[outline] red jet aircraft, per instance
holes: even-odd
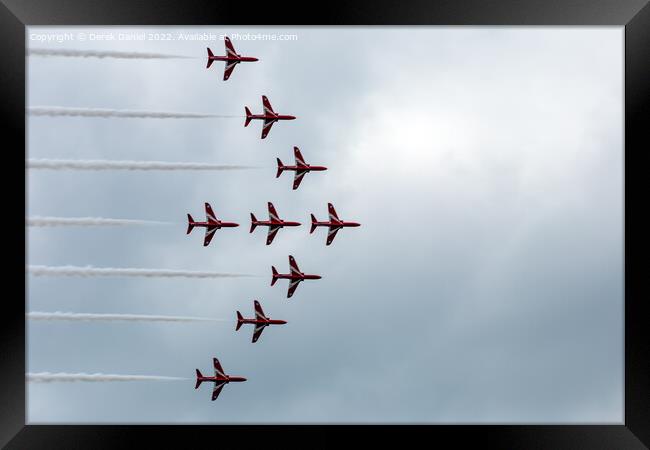
[[[188,220],[188,226],[186,234],[190,234],[194,227],[205,227],[206,231],[203,245],[208,246],[216,230],[225,227],[238,227],[240,224],[229,222],[223,222],[217,219],[209,203],[205,202],[206,222],[196,222],[189,213],[187,214]]]
[[[276,177],[277,178],[281,175],[284,170],[295,171],[295,175],[293,187],[295,191],[299,186],[305,174],[311,171],[322,171],[327,170],[327,167],[321,166],[312,166],[304,162],[304,159],[298,147],[294,147],[295,162],[295,166],[285,166],[278,157],[276,158],[278,167]]]
[[[255,318],[250,319],[244,318],[239,311],[236,312],[237,316],[237,323],[236,330],[239,330],[242,324],[255,324],[255,327],[252,339],[252,343],[254,343],[258,340],[266,326],[271,325],[282,325],[288,323],[283,320],[274,320],[266,317],[259,302],[256,299],[254,302]]]
[[[311,213],[311,225],[310,234],[313,233],[318,226],[325,226],[329,227],[328,235],[326,245],[330,245],[334,239],[337,233],[341,228],[348,227],[357,227],[361,224],[354,222],[349,222],[341,221],[338,217],[336,212],[332,204],[328,202],[328,207],[330,222],[318,222],[315,216]]]
[[[232,43],[228,37],[225,37],[225,44],[226,56],[215,56],[212,52],[210,48],[207,48],[208,56],[207,64],[206,68],[209,68],[214,61],[226,61],[223,80],[228,80],[236,65],[242,62],[254,62],[259,60],[253,57],[247,57],[237,54]]]
[[[266,138],[272,126],[276,121],[283,120],[293,120],[297,117],[290,115],[281,115],[274,112],[270,103],[267,97],[263,95],[262,98],[264,113],[259,115],[254,115],[246,105],[245,109],[246,115],[245,127],[249,125],[250,121],[254,119],[259,120],[263,120],[264,122],[262,130],[261,139]]]
[[[292,227],[302,225],[298,222],[286,221],[280,219],[272,203],[268,202],[269,221],[258,221],[253,213],[250,214],[251,218],[250,234],[254,231],[257,226],[269,226],[266,245],[270,245],[280,228],[287,226]]]
[[[246,381],[246,378],[242,377],[226,375],[223,370],[217,358],[213,358],[213,362],[215,373],[214,377],[204,377],[198,369],[196,369],[196,380],[195,389],[198,389],[202,381],[215,382],[212,395],[212,401],[214,401],[219,395],[225,384],[232,382],[242,382]]]
[[[312,280],[321,279],[322,277],[318,275],[305,274],[300,271],[296,262],[293,256],[289,255],[290,274],[281,274],[277,272],[276,268],[272,265],[272,279],[271,286],[273,286],[278,279],[288,279],[290,280],[287,298],[291,298],[300,282],[304,280]]]

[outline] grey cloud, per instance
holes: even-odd
[[[252,173],[28,171],[28,215],[134,217],[175,222],[178,226],[28,229],[29,264],[205,270],[263,274],[265,278],[211,280],[28,277],[28,311],[60,309],[78,312],[233,317],[232,328],[159,324],[29,322],[28,371],[152,373],[192,377],[195,367],[206,373],[217,355],[227,372],[248,377],[248,382],[226,388],[214,404],[207,387],[195,391],[193,380],[175,383],[28,384],[29,422],[117,423],[364,423],[618,422],[622,421],[622,29],[492,28],[262,28],[263,33],[297,32],[298,42],[235,41],[237,51],[261,58],[254,66],[238,67],[229,81],[221,81],[221,68],[189,60],[101,60],[29,58],[29,104],[99,106],[113,109],[242,113],[244,104],[259,110],[260,95],[266,94],[278,111],[299,116],[295,122],[276,124],[266,140],[239,121],[99,120],[28,116],[29,158],[206,161],[266,167]],[[210,201],[218,216],[244,224],[272,201],[282,216],[308,224],[310,212],[321,218],[332,201],[342,218],[363,223],[359,229],[342,230],[329,248],[320,234],[309,235],[307,226],[281,232],[270,247],[246,229],[221,230],[206,249],[197,235],[185,236],[185,213],[201,214],[203,202]],[[249,332],[234,332],[234,311],[251,309],[252,299],[259,299],[269,315],[289,321],[251,344]],[[162,52],[201,56],[217,43],[96,42],[88,50]],[[285,179],[275,179],[275,157],[290,161],[295,144],[309,162],[330,168],[323,176],[308,176],[296,192]],[[324,279],[301,284],[292,300],[286,300],[286,283],[270,287],[270,265],[287,270],[287,254],[293,254],[303,270],[322,274]],[[210,29],[228,34],[242,28]],[[50,89],[55,76],[60,89]]]

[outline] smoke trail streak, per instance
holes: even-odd
[[[26,222],[28,226],[35,227],[64,226],[117,226],[140,225],[167,225],[171,222],[166,222],[145,220],[117,219],[94,217],[79,217],[75,218],[53,217],[45,217],[35,216],[33,217],[26,217]]]
[[[255,275],[195,271],[154,269],[126,268],[100,268],[89,266],[84,267],[74,266],[55,266],[29,265],[26,270],[36,276],[78,276],[82,277],[103,276],[144,277],[151,277],[174,278],[180,277],[187,278],[229,278],[252,277]]]
[[[163,376],[141,375],[121,375],[96,373],[92,374],[80,373],[60,373],[41,372],[37,373],[26,373],[26,381],[37,382],[97,382],[126,381],[169,381],[188,380],[189,378]]]
[[[45,56],[76,57],[87,58],[91,57],[100,58],[137,59],[195,59],[196,57],[166,54],[131,52],[107,51],[97,51],[54,49],[28,49],[28,56]]]
[[[27,109],[29,114],[36,116],[49,116],[53,117],[60,116],[71,116],[109,118],[113,117],[118,118],[157,118],[162,119],[185,118],[240,118],[244,116],[240,115],[224,115],[201,113],[176,113],[148,111],[126,110],[105,109],[97,108],[80,108],[58,107],[31,107]]]
[[[121,314],[76,313],[55,311],[57,312],[32,312],[26,313],[26,317],[31,320],[50,321],[122,321],[145,322],[225,322],[230,320],[223,319],[175,316],[147,315]]]
[[[221,165],[204,163],[182,162],[142,161],[79,160],[39,159],[28,159],[26,167],[32,169],[69,170],[136,170],[151,171],[155,170],[170,171],[200,170],[211,171],[244,170],[258,168],[254,166],[236,165]]]

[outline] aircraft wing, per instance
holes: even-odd
[[[268,113],[275,114],[275,113],[268,99],[264,94],[262,97],[263,108],[266,113]]]
[[[226,383],[224,382],[217,382],[219,383],[215,383],[212,394],[212,398],[211,399],[212,401],[216,400]]]
[[[278,227],[270,226],[268,232],[267,238],[266,245],[270,245],[278,232],[280,228],[281,227]]]
[[[302,275],[296,262],[293,256],[289,255],[289,262],[291,273],[294,274]]]
[[[209,222],[217,222],[217,220],[216,216],[213,211],[210,204],[206,202],[205,205],[206,220]]]
[[[269,219],[273,221],[278,221],[280,220],[276,210],[271,202],[268,202],[268,207]]]
[[[224,81],[228,80],[238,62],[234,61],[227,61],[225,66],[223,79]]]
[[[217,227],[208,227],[207,226],[206,231],[204,238],[204,246],[207,247],[210,243],[217,229]]]
[[[328,209],[330,220],[333,221],[337,222],[340,221],[336,212],[332,204],[330,203],[328,203]]]
[[[255,300],[254,302],[254,306],[255,314],[257,319],[262,319],[266,320],[267,319],[259,302],[260,301]]]
[[[330,227],[328,233],[326,244],[326,245],[330,245],[333,241],[337,233],[341,228],[342,227]]]
[[[301,153],[299,149],[299,148],[294,146],[294,151],[295,161],[297,166],[307,166]]]
[[[252,338],[252,343],[254,343],[258,340],[266,326],[266,324],[259,324],[255,327],[254,332]]]
[[[291,298],[293,295],[299,284],[302,280],[301,279],[297,279],[295,280],[291,280],[289,286],[288,291],[287,298]]]
[[[304,176],[307,172],[305,171],[296,170],[294,180],[293,186],[293,190],[296,190],[299,186]]]
[[[268,134],[269,133],[272,126],[275,121],[273,120],[265,120],[262,130],[261,139],[265,139]]]
[[[213,358],[213,363],[216,375],[219,376],[225,377],[225,375],[224,371],[217,358]]]
[[[228,56],[238,56],[230,39],[226,36],[224,40],[225,42],[225,49]]]

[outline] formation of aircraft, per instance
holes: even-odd
[[[206,229],[203,246],[208,246],[211,241],[216,230],[222,228],[227,228],[238,227],[239,224],[231,222],[224,222],[217,219],[209,203],[205,203],[206,222],[196,222],[188,212],[187,216],[188,220],[187,234],[190,234],[194,227],[205,227]]]
[[[243,324],[255,324],[255,326],[252,338],[252,343],[255,343],[261,335],[265,327],[272,325],[282,325],[288,323],[283,320],[277,320],[268,318],[264,313],[260,303],[256,300],[254,300],[254,305],[255,317],[250,319],[244,318],[240,312],[236,310],[237,320],[236,330],[239,330]]]
[[[213,358],[213,363],[215,374],[213,377],[207,377],[202,375],[198,368],[196,371],[196,380],[195,389],[198,389],[200,385],[203,381],[209,382],[213,382],[214,384],[212,395],[212,402],[216,399],[225,385],[231,382],[245,382],[246,378],[238,376],[232,376],[225,374],[223,369],[217,358]]]
[[[290,274],[280,274],[273,265],[272,268],[272,277],[271,286],[273,286],[278,279],[286,279],[290,280],[288,289],[287,298],[291,298],[292,297],[300,282],[307,280],[315,280],[323,278],[319,275],[305,274],[301,272],[293,256],[289,255]]]
[[[359,227],[361,224],[354,222],[348,222],[340,220],[332,203],[328,203],[329,221],[319,222],[313,214],[311,214],[311,225],[310,234],[314,232],[318,226],[325,226],[329,228],[326,245],[330,245],[334,239],[337,233],[341,228],[348,227]]]
[[[256,343],[267,326],[287,324],[285,320],[272,319],[266,316],[259,301],[254,299],[254,318],[245,318],[240,311],[236,311],[237,322],[235,330],[237,331],[245,324],[253,324],[254,328],[251,342]],[[306,174],[310,172],[326,171],[328,167],[307,164],[298,147],[293,146],[295,165],[284,165],[280,159],[276,157],[277,165],[276,179],[285,171],[295,172],[292,190],[297,190]],[[262,94],[263,113],[254,115],[246,105],[245,108],[246,117],[244,127],[248,126],[252,120],[262,120],[261,139],[266,139],[274,123],[284,120],[295,120],[296,116],[280,114],[274,111],[268,98]],[[266,245],[270,245],[281,228],[301,226],[301,222],[287,221],[280,218],[273,204],[267,202],[269,220],[259,220],[250,212],[251,224],[249,233],[253,233],[257,226],[268,226]],[[210,67],[214,61],[225,61],[223,80],[228,80],[237,64],[244,62],[256,62],[258,58],[240,55],[236,52],[230,39],[225,36],[225,47],[226,55],[214,55],[210,48],[207,48],[208,57],[206,69]],[[320,275],[302,273],[293,256],[289,255],[289,273],[279,273],[273,265],[271,287],[280,279],[289,279],[287,298],[291,298],[302,281],[322,279]],[[197,368],[195,390],[205,381],[214,383],[212,401],[216,400],[224,386],[229,383],[246,381],[245,377],[226,375],[217,358],[213,358],[214,376],[203,376]],[[216,230],[225,227],[238,227],[237,223],[219,221],[208,202],[205,206],[206,222],[195,222],[191,215],[187,214],[188,221],[187,234],[190,234],[194,227],[206,227],[203,246],[209,246]],[[329,228],[326,243],[327,247],[332,243],[338,231],[343,228],[361,226],[356,222],[343,221],[339,218],[332,203],[328,203],[329,221],[319,222],[312,213],[310,235],[320,226]]]
[[[251,223],[249,232],[253,233],[257,226],[264,226],[268,227],[268,231],[266,245],[270,245],[281,228],[288,227],[296,227],[301,225],[301,222],[291,221],[286,221],[280,218],[274,206],[271,202],[267,202],[269,220],[258,220],[253,212],[250,213]],[[206,222],[199,222],[195,221],[190,214],[187,214],[188,221],[187,234],[190,234],[194,227],[205,227],[206,231],[203,245],[208,246],[212,239],[216,230],[222,228],[238,227],[239,224],[232,222],[225,222],[217,219],[209,203],[205,202]],[[329,221],[319,222],[313,214],[311,214],[311,222],[310,235],[320,226],[329,227],[326,243],[327,247],[332,243],[338,231],[343,228],[352,227],[359,227],[361,223],[344,221],[339,218],[332,203],[328,203]]]
[[[215,56],[212,52],[210,48],[207,48],[208,57],[206,69],[210,67],[214,61],[225,61],[225,66],[223,79],[224,81],[228,80],[236,65],[242,62],[257,62],[259,58],[242,56],[237,54],[232,43],[228,37],[225,37],[225,44],[226,56]]]
[[[263,120],[261,139],[265,139],[274,123],[283,120],[293,120],[297,117],[290,115],[282,115],[275,112],[272,107],[268,99],[265,95],[262,95],[263,114],[252,114],[249,108],[245,106],[246,119],[244,126],[247,127],[252,120]]]
[[[298,147],[294,146],[295,166],[289,166],[283,165],[282,161],[277,157],[277,171],[276,178],[279,178],[284,170],[291,171],[295,171],[295,174],[293,186],[293,190],[296,190],[299,186],[305,174],[311,171],[322,171],[327,170],[327,167],[321,166],[312,166],[306,163]]]
[[[285,226],[290,227],[300,226],[300,222],[286,221],[280,219],[272,203],[268,201],[268,207],[269,221],[262,221],[258,220],[253,213],[250,213],[251,220],[250,233],[254,231],[257,226],[268,226],[268,231],[266,245],[270,245],[279,230]]]

